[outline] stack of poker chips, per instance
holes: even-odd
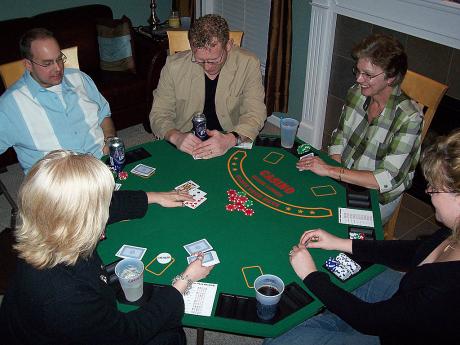
[[[345,254],[341,252],[336,258],[330,257],[326,260],[325,265],[326,268],[340,279],[344,281],[351,277],[351,276],[357,274],[361,270],[361,266]]]
[[[307,144],[301,144],[299,147],[298,145],[297,152],[300,156],[301,155],[305,153],[307,153],[311,151],[311,145]]]
[[[228,200],[230,203],[226,205],[226,210],[230,212],[237,211],[243,212],[247,216],[251,216],[255,213],[253,209],[249,208],[253,205],[253,201],[248,198],[245,193],[241,191],[237,192],[236,190],[231,189],[227,191]]]

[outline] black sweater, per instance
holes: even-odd
[[[124,313],[118,311],[114,290],[100,279],[102,262],[96,252],[87,260],[80,260],[73,266],[58,265],[50,269],[37,270],[23,260],[19,260],[16,273],[11,282],[0,309],[0,342],[6,344],[144,344],[162,332],[170,332],[180,328],[184,309],[184,302],[181,294],[171,286],[162,288],[146,305],[132,312]],[[147,209],[147,198],[145,192],[119,192],[114,194],[110,210],[111,214],[110,221],[142,217]]]
[[[426,241],[353,241],[353,255],[359,261],[364,261],[382,264],[392,267],[404,268],[407,272],[402,279],[398,290],[390,299],[376,303],[368,303],[361,300],[332,283],[328,275],[323,272],[315,272],[308,275],[304,280],[305,285],[323,302],[328,309],[336,314],[357,330],[365,334],[378,335],[382,344],[458,344],[458,338],[457,330],[460,311],[460,261],[434,263],[417,266],[444,240],[449,236],[451,230],[441,229]]]

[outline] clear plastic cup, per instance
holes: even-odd
[[[284,118],[280,120],[281,140],[281,146],[285,148],[291,148],[293,147],[299,123],[300,122],[292,118]]]
[[[256,303],[258,317],[263,320],[269,320],[275,317],[278,308],[278,304],[281,298],[282,294],[284,290],[284,282],[278,277],[274,275],[269,274],[265,274],[258,277],[254,282],[254,288],[256,292],[256,297],[257,305]]]
[[[133,302],[141,298],[143,294],[143,277],[144,265],[141,260],[129,258],[126,258],[117,263],[115,267],[115,273],[118,278],[124,293],[127,301]]]

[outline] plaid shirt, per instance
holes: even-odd
[[[370,101],[370,97],[366,97],[361,94],[360,86],[356,84],[349,89],[345,104],[343,108],[338,127],[333,133],[329,150],[330,155],[337,154],[341,155],[342,164],[347,168],[357,170],[365,170],[373,172],[379,186],[379,203],[385,204],[396,199],[411,186],[414,172],[420,156],[421,132],[423,121],[423,114],[406,94],[401,91],[400,86],[394,87],[382,113],[369,123],[366,110]]]

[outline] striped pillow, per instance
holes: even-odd
[[[135,64],[133,56],[133,44],[131,32],[132,28],[131,22],[129,18],[124,16],[120,19],[109,20],[105,19],[101,19],[97,25],[98,39],[100,58],[100,66],[102,70],[113,71],[130,71],[135,74]]]

